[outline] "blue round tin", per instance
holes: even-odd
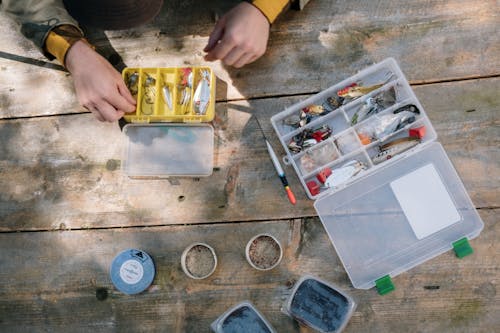
[[[142,292],[150,286],[155,276],[155,269],[153,260],[146,252],[135,249],[127,249],[115,257],[111,265],[110,274],[112,282],[117,289],[126,294],[136,294]]]

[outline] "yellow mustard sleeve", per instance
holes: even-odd
[[[288,4],[290,0],[252,0],[252,4],[256,7],[266,16],[270,23],[274,22],[278,16],[284,9]]]
[[[70,25],[62,25],[57,27],[50,31],[45,40],[44,47],[44,51],[56,58],[64,67],[65,63],[65,58],[68,51],[72,45],[78,41],[82,40],[88,44],[87,40],[83,37],[83,33],[79,29],[74,26]]]
[[[46,39],[45,44],[45,50],[52,55],[63,65],[65,64],[65,57],[67,52],[72,45],[70,42],[63,37],[57,34],[53,31],[50,31]]]

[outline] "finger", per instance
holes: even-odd
[[[254,55],[247,63],[247,64],[251,63],[255,61],[261,57],[261,55]]]
[[[244,56],[245,52],[240,48],[233,48],[224,58],[220,58],[223,60],[224,64],[231,66],[237,62],[240,58]]]
[[[103,117],[105,121],[112,122],[113,122],[123,117],[124,113],[123,111],[116,110],[112,105],[105,101],[100,102],[102,103],[96,104],[96,108]]]
[[[92,105],[83,105],[84,108],[92,113],[97,119],[98,120],[102,122],[106,120],[104,118],[97,109]]]
[[[219,59],[224,59],[231,51],[236,45],[236,44],[232,39],[223,37],[217,45],[205,56],[205,60],[209,61],[213,61]]]
[[[135,101],[132,104],[127,97],[123,95],[129,90],[125,87],[121,87],[121,89],[119,84],[117,88],[118,91],[106,97],[107,102],[113,106],[116,110],[122,111],[126,113],[130,113],[135,111],[136,108]],[[133,98],[130,94],[130,97],[133,101]]]
[[[91,111],[92,113],[97,119],[98,120],[102,122],[106,121],[105,120],[103,116],[102,116],[98,110],[95,109]]]
[[[217,22],[212,32],[209,37],[208,43],[207,44],[203,50],[205,52],[209,52],[217,43],[222,37],[223,35],[225,24],[225,19],[223,18]]]
[[[134,105],[134,111],[135,109],[136,101],[123,81],[118,84],[118,90],[121,96],[123,96],[130,104]]]
[[[256,57],[252,54],[246,53],[232,65],[236,68],[240,68],[249,63],[251,63],[253,58],[255,58]]]

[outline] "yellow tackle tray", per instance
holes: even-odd
[[[215,115],[215,75],[210,67],[196,66],[188,67],[156,68],[125,68],[122,72],[122,76],[127,86],[137,102],[136,112],[124,115],[124,119],[128,122],[136,123],[169,122],[198,123],[212,121]],[[202,75],[205,70],[209,79],[210,97],[205,112],[201,113],[198,108],[195,102],[194,97],[196,90],[202,79]],[[165,88],[171,102],[170,108],[165,98]],[[192,73],[190,78],[188,72]]]

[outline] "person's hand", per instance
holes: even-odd
[[[270,25],[268,20],[260,10],[248,3],[242,2],[220,18],[211,34],[207,46],[203,49],[206,53],[205,60],[209,61],[222,60],[224,64],[239,68],[256,60],[264,54],[266,50],[269,35]]]
[[[68,51],[65,62],[66,67],[72,75],[74,79],[74,84],[77,96],[81,105],[92,112],[98,120],[103,121],[113,122],[119,119],[126,113],[135,111],[135,106],[136,102],[127,88],[121,76],[112,66],[108,61],[96,52],[83,41],[77,41]]]

